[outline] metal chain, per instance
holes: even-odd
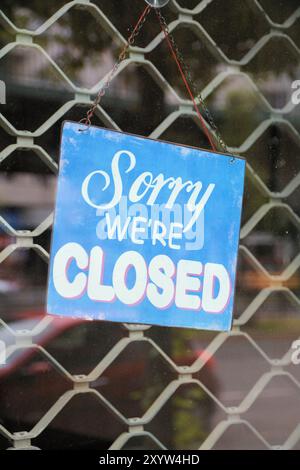
[[[184,58],[177,45],[173,35],[170,33],[168,24],[162,13],[159,8],[156,12],[159,18],[159,19],[167,33],[177,56],[181,66],[186,76],[188,82],[196,98],[199,102],[204,112],[207,121],[212,129],[220,147],[220,149],[226,153],[229,153],[228,149],[208,108],[200,92],[197,91],[197,88],[193,80],[189,66],[185,62]]]
[[[102,98],[105,94],[122,62],[126,57],[129,48],[133,45],[143,26],[152,8],[148,5],[143,12],[138,21],[133,31],[129,37],[125,45],[119,55],[104,84],[100,89],[92,105],[87,112],[85,117],[79,121],[89,127],[90,127],[92,118]],[[182,54],[179,49],[173,36],[170,32],[167,22],[159,8],[156,12],[167,33],[183,70],[186,75],[186,77],[193,92],[200,104],[204,112],[206,119],[214,133],[220,147],[224,152],[228,153],[227,147],[201,94],[197,89],[192,77],[189,66],[186,64]]]
[[[112,81],[123,60],[125,60],[128,49],[134,44],[136,39],[140,32],[152,8],[148,5],[143,12],[138,21],[127,41],[127,42],[120,53],[117,60],[109,73],[107,79],[104,84],[100,89],[91,107],[87,112],[85,117],[78,122],[85,124],[89,128],[91,125],[91,120],[102,98],[105,94],[107,89],[109,88]]]

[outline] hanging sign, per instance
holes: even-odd
[[[245,168],[245,161],[239,158],[94,127],[84,128],[81,123],[64,122],[62,135],[59,177],[50,261],[47,310],[50,314],[120,322],[149,324],[228,331],[231,327]]]

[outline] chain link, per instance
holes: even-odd
[[[168,35],[178,59],[183,70],[186,76],[186,78],[196,99],[200,104],[204,112],[205,117],[211,128],[215,136],[221,150],[226,153],[229,153],[228,149],[208,108],[200,92],[197,91],[197,88],[192,77],[191,72],[189,67],[186,63],[183,56],[178,47],[175,40],[174,36],[170,33],[168,24],[166,20],[159,8],[156,12],[158,16],[160,21]]]
[[[91,107],[87,112],[85,117],[79,121],[89,128],[91,125],[91,120],[102,98],[105,94],[107,89],[109,88],[112,81],[123,60],[125,60],[127,53],[130,47],[134,45],[135,41],[141,30],[152,8],[148,5],[143,12],[138,21],[127,41],[127,42],[120,53],[117,60],[109,73],[107,79],[104,84],[100,89]],[[87,129],[81,129],[82,131]]]

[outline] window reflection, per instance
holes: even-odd
[[[256,43],[270,31],[270,22],[258,9],[232,0],[224,11],[222,0],[215,0],[194,18],[216,43],[209,47],[197,28],[178,27],[173,34],[185,55],[197,88],[202,89],[222,73],[230,71],[228,76],[214,85],[207,102],[225,140],[236,152],[240,148],[249,165],[246,181],[241,247],[237,280],[235,318],[243,336],[230,337],[213,350],[218,340],[215,333],[154,327],[144,332],[179,366],[199,364],[200,370],[192,375],[193,383],[178,387],[145,428],[170,448],[199,448],[214,427],[227,416],[220,403],[230,407],[240,405],[247,395],[256,396],[253,388],[261,376],[271,369],[263,354],[272,359],[287,358],[283,370],[300,379],[300,367],[290,364],[289,351],[300,330],[299,303],[300,286],[299,255],[299,149],[300,107],[292,107],[290,101],[292,81],[300,78],[299,57],[289,38],[299,46],[299,29],[297,21],[284,31],[284,36],[269,41],[256,53],[251,53]],[[62,72],[53,67],[39,49],[20,45],[0,59],[0,79],[6,82],[7,104],[0,109],[4,117],[17,131],[37,131],[34,143],[44,150],[33,149],[25,140],[0,162],[0,317],[13,331],[0,324],[0,339],[9,347],[16,341],[12,332],[31,330],[43,321],[47,266],[43,250],[50,251],[51,223],[45,225],[35,239],[36,247],[16,247],[15,230],[34,231],[53,211],[55,191],[55,166],[58,161],[60,125],[64,119],[80,120],[89,106],[79,99],[73,103],[74,93],[66,77],[79,87],[91,87],[98,83],[114,62],[120,44],[96,20],[88,6],[85,10],[74,7],[34,41],[46,51]],[[73,384],[63,372],[89,375],[128,331],[123,326],[105,323],[55,319],[33,339],[41,348],[22,348],[9,355],[6,365],[0,367],[0,423],[13,432],[31,429]],[[68,402],[35,441],[41,448],[107,448],[127,428],[105,401],[129,419],[142,416],[177,376],[168,362],[149,343],[138,341],[118,354],[91,383],[92,392],[78,396]],[[146,63],[129,66],[120,73],[102,102],[105,113],[95,115],[94,124],[106,127],[117,126],[128,132],[149,135],[178,107],[174,93],[160,81]],[[245,416],[271,445],[282,444],[299,422],[299,392],[289,380],[273,379]],[[0,9],[17,27],[35,30],[67,2],[60,0],[48,2],[12,0],[2,0]],[[183,114],[158,136],[163,139],[208,148],[206,139],[194,118]],[[111,2],[93,1],[125,36],[141,8],[140,0]],[[160,44],[146,56],[180,96],[185,96],[180,79],[169,57],[166,44]],[[243,425],[229,427],[214,447],[227,449],[266,447]],[[298,0],[275,2],[260,0],[260,4],[272,20],[282,24],[298,7]],[[138,45],[144,47],[158,34],[159,28],[153,14],[139,39]],[[4,151],[17,141],[11,129],[0,121],[0,150]],[[158,442],[138,436],[128,440],[124,448],[156,448]],[[15,39],[5,26],[0,32],[1,48]],[[192,9],[200,2],[194,0],[177,0],[180,5]],[[175,11],[165,9],[168,22],[177,18]],[[0,436],[0,449],[9,446]],[[222,54],[230,60],[245,62],[227,64]]]

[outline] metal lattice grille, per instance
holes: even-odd
[[[148,326],[125,325],[127,336],[118,341],[92,371],[87,375],[72,375],[43,347],[35,343],[35,339],[53,320],[47,316],[30,331],[15,331],[1,318],[0,323],[15,337],[15,343],[7,348],[6,355],[10,356],[19,348],[36,348],[57,370],[72,383],[70,389],[59,398],[30,431],[13,433],[0,424],[0,433],[17,448],[33,448],[35,440],[74,397],[80,394],[92,394],[128,429],[112,443],[111,449],[122,449],[132,436],[147,436],[163,449],[165,445],[153,434],[147,430],[147,425],[160,411],[180,386],[189,383],[195,384],[203,389],[226,415],[214,428],[201,445],[201,449],[212,449],[228,428],[243,424],[268,448],[274,447],[244,416],[272,379],[281,376],[291,381],[300,392],[300,381],[285,368],[292,362],[290,350],[280,359],[272,359],[242,327],[247,324],[262,305],[274,292],[284,293],[299,311],[300,303],[298,296],[285,284],[300,268],[300,253],[295,257],[280,275],[271,274],[243,242],[269,212],[276,208],[284,210],[300,232],[300,219],[287,201],[300,185],[300,172],[279,192],[272,192],[248,162],[246,175],[265,200],[242,226],[240,250],[251,265],[265,280],[266,284],[237,318],[230,333],[221,333],[215,336],[206,349],[207,356],[202,355],[192,365],[178,366],[169,356],[148,334]],[[183,26],[197,35],[217,60],[227,66],[209,82],[202,91],[203,98],[208,99],[223,82],[232,76],[243,77],[263,105],[266,117],[250,134],[239,147],[229,148],[231,152],[243,155],[259,140],[266,130],[275,124],[284,126],[299,146],[300,138],[298,131],[286,117],[296,107],[290,102],[280,109],[272,107],[250,75],[244,69],[260,52],[271,39],[284,38],[287,48],[300,59],[300,50],[287,32],[300,19],[300,7],[293,12],[285,22],[280,24],[272,21],[258,0],[251,0],[247,2],[258,17],[264,18],[270,30],[255,43],[241,60],[231,60],[214,41],[199,21],[198,17],[214,0],[202,0],[192,10],[182,7],[183,2],[171,0],[171,8],[175,19],[168,24],[171,32]],[[16,150],[29,149],[56,174],[58,165],[44,148],[34,141],[45,133],[70,110],[77,104],[87,105],[92,102],[93,95],[105,81],[105,76],[93,88],[87,89],[76,86],[44,48],[35,41],[72,9],[79,6],[93,15],[105,31],[121,45],[125,45],[125,39],[112,22],[95,3],[88,0],[75,0],[65,4],[34,31],[19,28],[0,10],[1,25],[16,38],[0,50],[0,61],[18,46],[37,49],[73,91],[73,98],[58,109],[34,131],[19,130],[0,113],[0,127],[16,141],[3,149],[0,154],[0,163],[4,162]],[[174,371],[177,377],[166,386],[142,417],[128,419],[105,397],[91,386],[126,348],[133,342],[144,342],[152,346]],[[210,355],[214,356],[222,345],[232,336],[243,337],[257,352],[269,368],[255,383],[238,407],[227,407],[202,383],[192,375],[204,367]],[[162,90],[172,96],[178,106],[151,132],[150,137],[158,138],[182,116],[195,117],[192,102],[182,99],[158,69],[145,55],[155,50],[163,42],[163,35],[159,34],[145,47],[131,47],[128,59],[123,61],[117,73],[121,74],[130,64],[141,64]],[[52,213],[33,231],[15,230],[1,215],[0,225],[5,232],[14,237],[15,241],[0,252],[1,263],[19,248],[32,248],[47,262],[50,254],[35,240],[51,227],[53,219]],[[300,439],[300,423],[284,442],[279,442],[277,446],[286,449],[293,448]],[[96,114],[107,126],[119,130],[118,126],[107,112],[99,105]]]

